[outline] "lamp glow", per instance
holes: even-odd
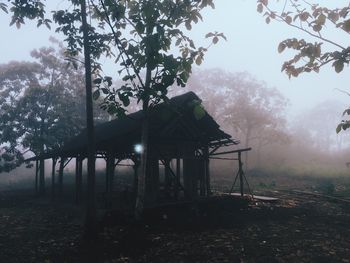
[[[137,153],[141,153],[143,150],[143,146],[140,144],[136,144],[134,147],[134,151]]]

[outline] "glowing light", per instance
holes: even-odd
[[[140,144],[136,144],[134,147],[134,151],[137,153],[141,153],[143,150],[143,146]]]

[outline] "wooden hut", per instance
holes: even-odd
[[[185,199],[193,199],[199,196],[209,196],[211,192],[210,184],[209,161],[211,155],[217,154],[217,150],[223,146],[233,145],[239,143],[228,134],[221,130],[219,126],[211,116],[200,105],[201,100],[195,93],[190,92],[172,98],[166,103],[160,104],[152,108],[149,115],[149,133],[148,162],[145,189],[145,205],[150,206],[156,203],[165,196],[172,200]],[[117,119],[95,126],[96,158],[104,158],[106,162],[106,193],[113,191],[112,187],[115,167],[121,160],[129,159],[133,161],[135,170],[134,183],[134,191],[137,191],[138,168],[140,156],[138,149],[141,139],[143,112],[139,111]],[[63,175],[64,160],[76,158],[76,188],[78,200],[81,192],[82,172],[82,162],[87,154],[87,132],[83,131],[57,151],[48,153],[40,158],[51,159],[61,158],[60,174],[59,178]],[[163,178],[160,178],[160,165],[164,166]]]

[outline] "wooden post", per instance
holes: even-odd
[[[199,159],[197,163],[198,175],[200,183],[200,196],[206,196],[206,176],[205,174],[206,170],[205,165],[206,163],[204,159],[202,158],[200,159]]]
[[[52,166],[51,177],[52,175],[51,182],[51,200],[54,201],[55,197],[55,171],[57,159],[54,156],[52,159]]]
[[[112,205],[112,198],[113,184],[113,180],[115,168],[115,157],[113,153],[111,152],[107,152],[106,167],[106,205],[107,207],[111,207]]]
[[[206,188],[206,192],[207,196],[210,196],[211,194],[210,178],[210,174],[209,157],[209,150],[208,146],[206,146],[203,151],[203,155],[205,164],[205,172]]]
[[[240,189],[241,197],[243,197],[244,193],[243,184],[244,186],[243,177],[243,164],[241,160],[241,153],[239,150],[238,154],[239,168],[239,175],[240,185]]]
[[[77,156],[76,159],[76,176],[75,180],[76,180],[75,184],[76,188],[76,194],[75,198],[76,200],[76,204],[78,204],[81,202],[82,194],[82,168],[83,158],[79,156]]]
[[[170,165],[170,159],[165,159],[164,161],[165,165],[164,170],[164,177],[165,193],[167,197],[170,197],[171,183]]]
[[[59,171],[58,178],[58,192],[60,196],[62,196],[63,190],[63,180],[64,164],[65,160],[62,156],[60,159]]]
[[[140,164],[139,158],[138,160],[135,156],[135,158],[131,160],[134,162],[133,168],[134,172],[133,189],[134,196],[135,200],[136,201],[138,190],[137,191],[138,185],[138,172]]]
[[[179,197],[180,179],[181,175],[181,160],[180,158],[176,158],[176,179],[174,192],[175,194],[175,199],[177,200]]]
[[[176,176],[175,189],[174,193],[175,191],[175,199],[177,200],[179,196],[180,181],[181,173],[181,160],[178,156],[178,158],[176,158]]]

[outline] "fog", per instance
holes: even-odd
[[[314,73],[306,74],[290,79],[280,70],[284,61],[289,58],[290,54],[278,54],[277,49],[278,43],[286,38],[296,37],[310,39],[305,35],[298,31],[276,22],[267,25],[261,15],[256,12],[256,1],[248,0],[229,1],[225,0],[217,0],[215,10],[204,10],[203,21],[195,26],[190,34],[198,45],[206,45],[205,33],[212,31],[223,32],[228,40],[211,47],[205,56],[203,64],[199,67],[195,67],[193,76],[186,90],[177,88],[170,94],[179,94],[191,89],[200,96],[207,111],[213,116],[223,129],[241,142],[241,147],[249,146],[254,149],[249,153],[246,165],[248,170],[262,170],[293,174],[328,175],[328,176],[348,174],[347,158],[350,140],[348,132],[335,133],[336,126],[341,119],[341,115],[348,102],[348,97],[338,90],[348,90],[350,76],[345,69],[343,73],[336,74],[331,67],[324,67],[319,74]],[[7,63],[13,60],[33,60],[29,55],[32,49],[50,45],[48,40],[50,36],[63,40],[63,37],[45,28],[36,28],[34,23],[29,22],[20,29],[3,26],[0,31],[3,36],[0,63]],[[246,113],[256,118],[249,141],[243,130],[238,128],[236,116],[242,121],[252,118],[242,113],[239,117],[237,113],[245,104],[248,97],[238,100],[232,94],[244,94],[244,89],[240,89],[240,79],[244,81],[248,79],[247,88],[251,84],[258,89],[263,88],[261,95],[267,101],[271,91],[276,100],[264,109],[271,115],[255,116],[254,109],[246,109]],[[220,78],[212,78],[208,87],[203,79],[214,72],[222,72],[228,76],[232,76],[237,83],[231,83],[234,87],[222,82]],[[102,61],[105,73],[117,78],[116,69],[107,59]],[[326,32],[329,36],[337,38],[340,42],[345,41],[347,36],[337,35],[333,32]],[[62,8],[62,1],[50,1],[49,5],[53,8]],[[3,25],[9,24],[9,16],[1,15],[0,20]],[[229,171],[233,165],[217,164],[224,170]],[[261,123],[259,118],[272,119]],[[348,1],[336,1],[340,6]],[[234,97],[227,102],[228,94]],[[21,172],[15,171],[16,177]]]

